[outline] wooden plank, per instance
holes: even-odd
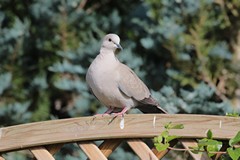
[[[0,155],[0,160],[5,160],[5,158]]]
[[[81,148],[90,160],[107,160],[107,159],[97,146],[93,143],[88,141],[84,142],[78,142],[79,147]]]
[[[201,138],[206,136],[206,130],[211,129],[213,133],[213,137],[217,139],[229,139],[235,136],[240,129],[240,118],[238,117],[215,116],[203,115],[189,115],[179,114],[175,115],[159,114],[132,114],[124,116],[124,124],[120,116],[115,118],[114,120],[112,116],[99,117],[95,118],[91,117],[86,117],[56,120],[32,123],[2,128],[0,128],[0,152],[20,149],[51,144],[80,141],[123,138],[151,138],[160,134],[164,129],[164,125],[170,122],[174,124],[183,124],[185,129],[171,129],[170,134],[178,135],[184,138]]]
[[[29,149],[34,156],[37,160],[55,160],[53,156],[48,152],[46,148],[42,147],[33,147],[35,148],[31,148]]]
[[[120,145],[123,140],[124,139],[107,139],[109,140],[105,140],[99,147],[99,148],[103,154],[107,157]]]
[[[194,160],[211,160],[211,158],[209,158],[206,152],[200,152],[197,154],[195,154],[190,151],[189,152],[190,156],[191,155]],[[192,147],[197,147],[197,142],[192,140],[186,139],[181,139],[182,145],[187,149],[189,149],[190,145]]]
[[[140,159],[145,160],[158,160],[158,158],[156,156],[151,150],[144,142],[139,139],[131,139],[126,142],[129,144],[129,145],[138,156]]]
[[[53,155],[61,149],[64,144],[52,144],[54,145],[49,145],[45,146],[49,153]]]

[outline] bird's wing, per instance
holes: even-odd
[[[144,100],[146,98],[150,97],[150,92],[146,85],[142,82],[134,72],[127,66],[121,63],[120,63],[116,71],[118,74],[118,87],[121,92],[127,96],[133,98],[138,101]]]
[[[129,97],[133,98],[139,102],[139,105],[136,107],[144,113],[168,113],[163,109],[162,109],[157,101],[153,98],[152,97],[148,88],[129,67],[123,64],[120,64],[117,69],[116,72],[118,72],[118,87],[121,92],[125,95]]]

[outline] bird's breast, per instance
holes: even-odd
[[[100,69],[92,71],[91,69],[88,71],[90,76],[86,76],[88,77],[88,84],[92,90],[92,91],[96,97],[97,97],[100,102],[107,106],[110,106],[120,108],[127,106],[133,107],[135,104],[134,100],[131,98],[127,97],[120,92],[118,88],[118,83],[117,78],[118,80],[118,74],[117,76],[116,72],[110,72],[107,70],[102,70]]]
[[[98,56],[92,63],[89,68],[86,77],[87,82],[94,94],[99,100],[102,103],[107,106],[117,107],[121,108],[125,106],[127,106],[131,107],[135,106],[135,100],[122,94],[118,87],[118,82],[121,75],[120,76],[118,72],[116,69],[120,62],[115,60],[110,57],[104,57]]]

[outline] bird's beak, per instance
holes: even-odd
[[[118,49],[123,50],[122,46],[120,44],[116,44],[117,48]]]

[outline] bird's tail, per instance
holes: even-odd
[[[140,104],[135,108],[137,108],[144,113],[161,113],[168,114],[167,111],[166,111],[162,108],[161,108],[159,103],[153,98],[151,96],[148,98],[146,98],[140,101],[139,100]]]

